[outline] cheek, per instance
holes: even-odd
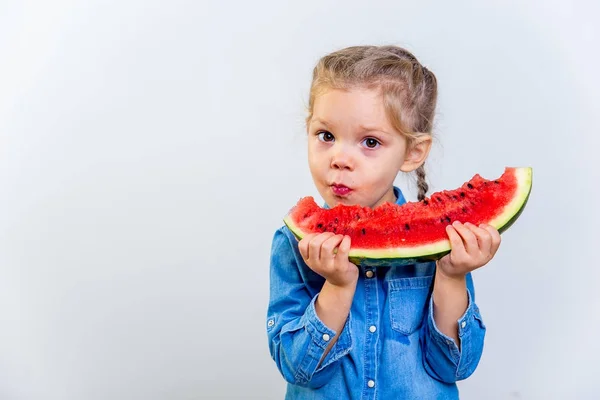
[[[308,148],[308,159],[309,163],[317,165],[321,165],[326,161],[327,157],[327,152],[320,144],[322,143],[309,143]]]
[[[404,158],[402,154],[392,149],[385,149],[388,151],[383,151],[375,156],[369,157],[376,164],[378,169],[386,171],[398,171],[400,167],[404,162]]]
[[[396,155],[398,154],[394,154],[387,157],[381,158],[375,167],[369,173],[373,178],[377,177],[376,181],[378,185],[388,185],[395,180],[400,170],[400,166],[402,165],[402,160]]]
[[[324,169],[325,171],[324,160],[323,162],[324,157],[317,153],[309,150],[308,157],[308,163],[309,169],[313,177],[317,177],[323,174]]]
[[[387,163],[390,167],[390,169],[394,169],[397,173],[403,164],[406,156],[403,148],[398,146],[391,151],[386,155]]]
[[[313,150],[312,152],[310,148],[309,147],[308,156],[308,160],[309,166],[311,169],[315,168],[318,164],[319,157],[318,157]]]

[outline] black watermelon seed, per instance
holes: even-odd
[[[458,197],[456,195],[452,195],[452,198],[456,200]]]
[[[366,233],[366,232],[365,228],[362,228],[362,234],[365,235]]]
[[[324,228],[323,227],[323,224],[321,223],[320,223],[316,226],[320,229]]]
[[[428,200],[424,199],[426,200],[423,200],[424,205],[428,205],[429,204]]]
[[[487,185],[489,183],[486,181],[485,180],[484,185]]]
[[[446,216],[445,219],[449,224],[451,221],[450,217],[448,216]]]
[[[497,181],[494,181],[495,184],[499,184],[499,181],[495,180]]]
[[[462,193],[461,191],[460,196],[464,198],[465,197],[465,193],[463,191]]]
[[[441,218],[440,221],[442,223],[444,223],[445,219],[443,218]]]
[[[467,213],[467,210],[464,206],[462,209],[463,213]]]
[[[405,224],[405,228],[406,230],[410,230],[410,228],[409,224]]]
[[[443,202],[442,198],[440,197],[438,197],[437,200],[439,202]]]
[[[467,185],[469,189],[473,189],[473,185],[470,183],[467,184]]]

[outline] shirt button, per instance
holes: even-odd
[[[375,386],[375,382],[373,380],[369,380],[367,384],[369,388],[373,388]]]
[[[372,278],[374,276],[374,272],[371,270],[367,270],[365,274],[367,278]]]
[[[461,327],[464,328],[466,327],[466,321],[464,321],[461,323]]]
[[[323,338],[324,341],[328,341],[330,340],[330,336],[327,334],[323,334],[322,338]]]
[[[374,333],[376,330],[376,326],[373,325],[369,327],[369,331],[372,333]]]
[[[272,327],[274,324],[274,320],[272,319],[271,318],[268,322],[268,327]]]

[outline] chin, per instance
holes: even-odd
[[[338,205],[352,205],[357,204],[356,202],[351,200],[347,198],[337,197],[333,197],[333,199],[330,195],[329,198],[325,200],[325,201],[330,208],[332,208]]]

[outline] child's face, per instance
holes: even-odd
[[[326,92],[315,99],[313,114],[308,127],[308,157],[310,170],[317,189],[329,207],[341,204],[375,207],[387,201],[394,203],[393,184],[398,172],[402,170],[407,172],[417,168],[423,155],[407,151],[408,142],[405,137],[394,129],[386,115],[379,90],[358,88],[347,91],[333,89]]]

